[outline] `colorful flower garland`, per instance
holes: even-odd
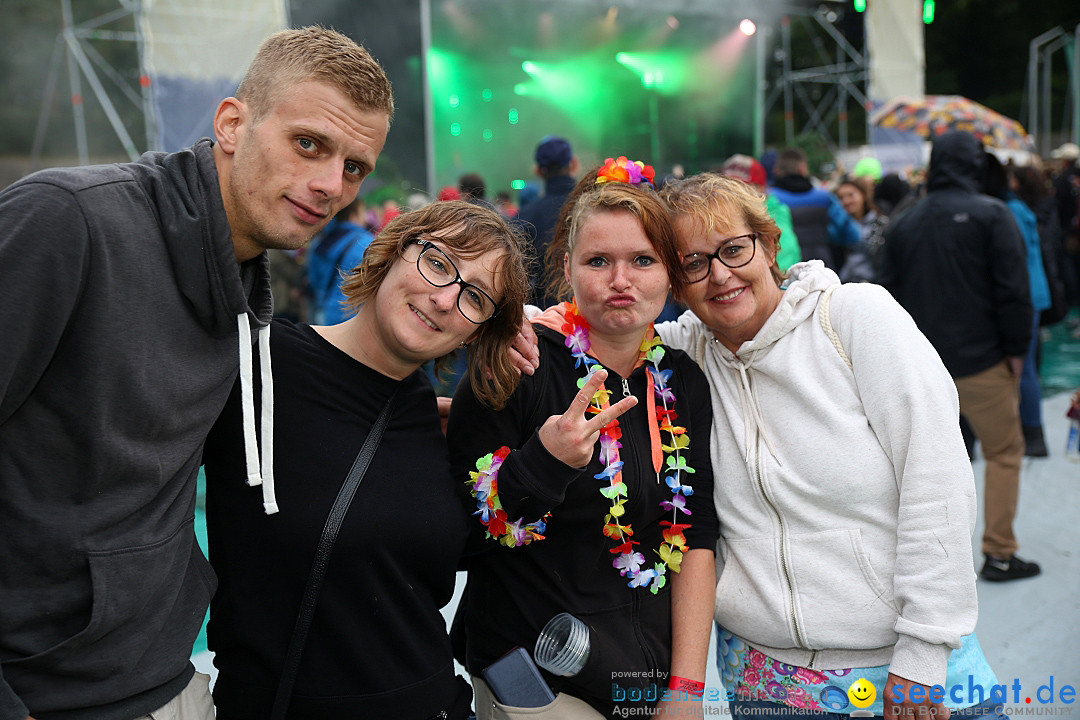
[[[596,184],[601,184],[609,182],[621,182],[636,185],[646,182],[653,185],[655,172],[652,166],[646,165],[640,161],[629,161],[627,157],[621,156],[616,159],[608,158],[598,172]]]
[[[476,461],[477,472],[470,472],[471,494],[476,498],[478,509],[473,515],[480,515],[480,519],[487,529],[487,537],[496,539],[508,547],[518,547],[544,538],[547,514],[543,519],[530,523],[524,523],[524,519],[520,518],[513,522],[507,522],[508,515],[502,507],[498,496],[497,479],[499,469],[511,450],[507,446],[503,446],[493,453],[487,454]]]
[[[656,469],[658,476],[662,466],[669,472],[665,480],[674,497],[659,503],[664,510],[673,512],[672,521],[661,521],[663,539],[657,551],[661,561],[648,568],[643,566],[646,560],[643,554],[634,550],[633,529],[630,523],[622,524],[629,492],[622,478],[622,462],[619,455],[621,432],[617,418],[601,430],[599,458],[605,469],[593,477],[610,482],[599,490],[611,503],[603,528],[604,535],[619,543],[609,551],[617,555],[612,566],[630,580],[628,587],[646,587],[655,595],[666,583],[667,568],[679,573],[683,554],[688,549],[684,532],[692,525],[678,522],[678,514],[692,515],[686,507],[686,497],[693,494],[692,486],[682,484],[682,473],[694,474],[683,453],[689,446],[689,438],[684,427],[672,425],[677,417],[674,411],[675,396],[668,384],[672,371],[658,368],[665,351],[650,325],[640,347],[641,354],[652,366],[647,369],[649,384],[658,402],[655,408],[657,426],[670,440],[660,448],[668,455]],[[498,498],[497,477],[500,466],[510,452],[506,446],[477,460],[477,472],[470,472],[471,493],[476,497],[481,522],[486,526],[488,535],[510,548],[543,539],[548,515],[530,524],[521,519],[510,524]],[[578,312],[576,302],[565,303],[565,343],[575,360],[575,368],[584,365],[587,374],[576,382],[580,389],[602,366],[586,354],[590,348],[588,323]],[[587,412],[596,414],[609,405],[610,391],[601,386],[595,393]]]

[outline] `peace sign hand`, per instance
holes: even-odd
[[[539,438],[544,447],[555,457],[571,467],[585,467],[591,459],[600,431],[609,423],[637,404],[637,398],[632,396],[625,398],[594,415],[586,416],[586,411],[596,391],[601,388],[607,376],[607,371],[602,369],[591,375],[575,396],[565,414],[549,416],[538,432]]]

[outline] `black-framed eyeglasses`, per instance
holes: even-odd
[[[482,324],[496,315],[498,310],[497,303],[485,292],[476,286],[463,280],[454,262],[436,245],[430,241],[417,238],[408,241],[401,250],[401,256],[405,260],[416,265],[420,274],[427,282],[436,287],[445,287],[457,283],[460,287],[456,302],[459,311],[465,319],[474,324]]]
[[[682,266],[689,282],[694,283],[704,280],[710,273],[713,259],[717,260],[729,268],[737,268],[745,265],[752,261],[755,255],[758,233],[750,233],[725,239],[714,253],[694,253],[684,256]]]

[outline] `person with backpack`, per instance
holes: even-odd
[[[876,700],[856,706],[879,716],[931,712],[955,718],[1000,713],[1000,703],[927,699],[930,686],[972,682],[987,687],[996,682],[973,633],[978,615],[971,543],[976,514],[974,478],[957,423],[958,399],[950,375],[925,336],[885,289],[870,283],[844,283],[818,259],[796,264],[785,274],[776,267],[778,228],[767,213],[763,196],[738,180],[703,173],[666,186],[660,194],[670,208],[688,281],[678,298],[691,309],[676,321],[655,325],[664,342],[696,359],[709,381],[715,419],[710,445],[720,532],[715,599],[719,671],[734,698],[732,713],[790,720],[812,711],[847,714],[854,709],[846,691],[857,677],[877,687]]]
[[[347,307],[346,299],[341,290],[343,277],[359,265],[367,248],[374,236],[364,223],[366,208],[362,198],[357,197],[354,201],[340,211],[313,243],[308,253],[307,268],[307,285],[311,300],[310,311],[312,322],[319,325],[333,325],[344,321],[352,314]]]

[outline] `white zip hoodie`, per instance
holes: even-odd
[[[819,302],[825,289],[840,281],[817,260],[794,265],[779,305],[755,337],[733,354],[721,345],[693,313],[655,327],[666,344],[688,351],[710,379],[714,420],[711,449],[721,536],[717,558],[716,621],[741,639],[779,661],[820,670],[888,665],[894,674],[927,685],[944,683],[949,654],[976,625],[977,601],[971,543],[976,514],[974,478],[958,426],[959,400],[952,380],[935,351],[906,313],[880,285],[863,284],[840,285],[831,298],[831,324],[853,366],[849,368],[819,321]]]

